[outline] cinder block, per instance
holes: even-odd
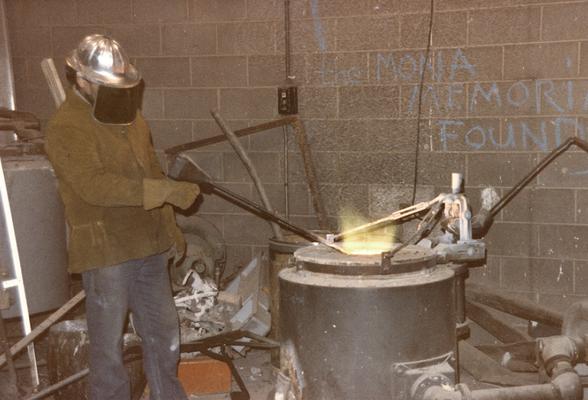
[[[430,153],[420,152],[419,157],[417,179],[417,183],[421,185],[448,185],[451,181],[451,173],[456,172],[462,172],[466,171],[465,154],[435,153]],[[413,177],[412,176],[414,171],[410,170],[411,178],[409,182],[412,184]],[[414,154],[409,153],[411,160],[414,160]]]
[[[320,120],[306,120],[305,125],[311,148],[315,151],[356,151],[409,152],[414,151],[416,140],[416,120],[377,120],[373,119],[359,120]],[[428,139],[421,141],[422,150],[426,150],[428,145]],[[426,122],[422,122],[422,133],[428,135],[426,128]]]
[[[275,183],[282,182],[282,166],[280,162],[280,157],[278,153],[271,153],[265,152],[261,153],[249,152],[248,155],[253,163],[261,180],[265,183]],[[227,182],[251,182],[251,178],[239,157],[233,153],[223,153],[223,162],[224,180]]]
[[[518,182],[535,166],[536,160],[535,155],[530,154],[498,153],[474,154],[468,155],[468,168],[466,178],[468,185],[477,186],[511,187]],[[536,181],[531,181],[532,186]]]
[[[469,43],[477,45],[482,44],[516,43],[538,41],[540,37],[540,23],[541,11],[539,7],[519,7],[517,8],[506,8],[487,10],[478,10],[470,13],[469,22]]]
[[[414,51],[410,50],[402,50],[400,51],[382,51],[369,53],[369,82],[375,85],[384,84],[413,83],[420,83],[422,75],[422,70],[424,69],[424,82],[438,81],[444,78],[441,75],[445,67],[432,68],[431,60],[444,58],[448,51],[440,50],[437,52],[432,52],[429,56],[429,61],[425,64],[425,50]]]
[[[489,46],[487,47],[478,47],[462,49],[451,49],[443,51],[443,59],[446,66],[444,70],[438,74],[442,80],[458,82],[467,81],[485,81],[498,80],[502,79],[502,74],[503,52],[502,47],[497,47]],[[439,58],[439,51],[436,56]]]
[[[574,191],[570,189],[533,189],[524,190],[503,210],[503,219],[506,221],[511,221],[541,223],[574,223]]]
[[[291,25],[291,49],[292,53],[299,53],[326,52],[335,50],[336,30],[335,30],[337,21],[333,19],[326,19],[320,20],[320,24],[316,23],[312,20],[305,19],[293,21]],[[283,29],[277,29],[276,34],[277,54],[284,54],[285,42],[285,35]]]
[[[46,32],[44,38],[37,38],[37,42],[45,45],[48,52],[50,48],[47,44],[49,38],[52,38],[52,54],[55,59],[62,59],[70,53],[79,43],[85,36],[96,33],[105,34],[109,33],[107,29],[103,26],[94,25],[90,26],[53,27],[50,37],[49,32]]]
[[[434,117],[465,117],[467,114],[467,86],[463,83],[452,83],[448,84],[425,84],[422,88],[422,96],[420,85],[405,85],[401,86],[401,116],[404,118],[417,117],[419,109],[419,101],[422,100],[421,107],[421,112]]]
[[[515,291],[520,291],[533,292],[545,294],[560,294],[573,292],[573,263],[570,261],[547,259],[525,258],[515,258],[507,257],[503,259],[502,272],[502,285],[504,289]]]
[[[412,183],[414,160],[414,154],[395,153],[391,154],[387,153],[362,153],[350,152],[341,154],[339,166],[339,182],[343,183],[356,184],[368,183],[369,184],[401,184]]]
[[[275,88],[259,88],[255,89],[221,89],[220,93],[221,99],[221,113],[225,118],[244,119],[270,119],[275,117],[277,113],[277,94]]]
[[[275,55],[255,55],[247,57],[249,80],[248,78],[249,86],[253,87],[264,86],[276,86],[284,84],[286,79],[285,72],[284,60],[283,56]],[[301,57],[296,57],[296,60],[304,59]],[[302,79],[304,79],[304,74],[302,71]],[[299,76],[296,72],[295,75]]]
[[[499,146],[502,142],[500,131],[500,120],[497,118],[468,118],[452,119],[444,119],[432,120],[429,129],[425,129],[421,128],[423,145],[429,150],[437,152],[451,152],[496,151],[500,150]],[[413,122],[412,126],[414,131],[416,131]]]
[[[223,181],[222,154],[221,152],[209,151],[187,151],[185,154],[199,166],[205,172],[215,181],[219,182]]]
[[[199,140],[215,136],[224,136],[218,124],[214,121],[195,120],[193,123],[193,136],[194,140]],[[233,148],[227,140],[215,144],[209,145],[194,150],[192,151],[217,152],[232,152]],[[243,128],[248,127],[248,120],[231,120],[225,119],[225,121],[233,131]],[[248,144],[249,142],[247,137],[239,139],[241,144],[246,150],[249,148]]]
[[[328,1],[324,1],[316,2],[316,5],[309,1],[309,11],[312,15],[313,11],[313,7],[315,7],[314,12],[321,17],[334,17],[357,16],[370,14],[371,8],[371,2],[369,1],[341,0],[330,0]]]
[[[142,110],[143,116],[147,119],[159,119],[163,117],[163,94],[161,90],[153,89],[146,89],[143,95]]]
[[[249,136],[249,150],[257,152],[279,152],[282,156],[284,149],[284,132],[282,127],[278,127],[253,134],[254,135]],[[287,140],[289,149],[292,150],[297,148],[296,141],[293,130],[289,128]],[[267,121],[254,120],[249,125],[254,126]]]
[[[576,205],[575,214],[575,222],[582,224],[588,224],[588,190],[576,190],[576,200],[575,207]]]
[[[50,28],[46,27],[40,27],[42,28],[18,29],[12,30],[10,33],[11,49],[13,57],[47,57],[51,56],[51,42],[50,38],[51,32]]]
[[[302,118],[335,118],[337,115],[337,88],[326,88],[305,86],[300,88],[298,92],[299,114]]]
[[[504,65],[504,78],[516,80],[523,79],[533,79],[544,78],[548,79],[573,77],[577,76],[578,47],[576,43],[547,43],[543,44],[505,46]]]
[[[500,287],[501,277],[501,262],[502,262],[500,257],[489,256],[485,265],[480,267],[472,268],[469,269],[469,277],[468,282],[474,283],[496,288]]]
[[[239,207],[217,196],[207,196],[205,195],[201,204],[197,212],[208,213],[217,213],[240,214],[247,214],[247,212]],[[247,198],[251,198],[252,194],[252,185],[248,183],[223,183],[222,186],[231,191]],[[214,159],[213,163],[218,164],[222,169],[221,161],[222,157],[218,154],[213,154],[208,153]],[[198,160],[202,160],[201,153],[198,153]],[[205,168],[204,163],[198,162],[201,167]],[[208,168],[207,171],[211,171],[211,168]]]
[[[537,179],[539,185],[547,187],[570,187],[585,188],[586,173],[588,175],[588,160],[585,154],[577,153],[568,153],[560,156],[541,173]]]
[[[282,20],[284,16],[284,2],[280,0],[247,0],[247,18],[250,20]]]
[[[188,0],[133,0],[133,17],[136,22],[156,22],[160,21],[165,22],[179,22],[187,20],[188,16],[188,8],[187,4]]]
[[[318,152],[316,151],[312,153],[312,159],[315,167],[317,182],[333,183],[342,183],[339,165],[339,154],[335,152]],[[300,153],[296,152],[289,152],[289,181],[292,183],[307,183],[303,160]]]
[[[149,24],[121,24],[108,27],[109,33],[118,41],[119,41],[127,53],[130,57],[149,56],[156,56],[161,54],[161,37],[159,27]]]
[[[449,13],[437,13],[434,15],[432,36],[433,46],[462,46],[466,44],[467,34],[467,21],[465,12],[453,12]],[[426,48],[429,40],[428,35],[430,20],[430,14],[411,14],[401,16],[401,46],[407,48]]]
[[[403,205],[410,204],[412,195],[412,187],[395,185],[382,184],[380,185],[369,185],[369,215],[373,218],[380,218],[389,215],[394,212],[403,208]],[[432,186],[426,186],[418,185],[415,198],[415,202],[428,201],[435,197],[436,193]]]
[[[179,120],[158,120],[156,121],[150,121],[149,123],[151,130],[152,137],[155,148],[163,150],[177,145],[189,142],[192,140],[192,126],[191,121]]]
[[[563,118],[521,117],[519,118],[506,118],[501,120],[501,130],[502,134],[499,144],[493,144],[493,147],[509,151],[534,151],[546,153],[562,144],[567,138],[575,136],[578,124],[574,118]]]
[[[211,0],[189,0],[190,15],[192,19],[208,21],[226,21],[241,20],[246,18],[247,11],[246,0],[227,0],[223,1]]]
[[[580,76],[583,77],[587,77],[588,75],[588,43],[584,42],[582,42],[580,48]]]
[[[199,87],[242,87],[247,86],[247,59],[243,56],[212,56],[208,57],[194,57],[191,59],[192,69],[192,85]]]
[[[31,0],[20,0],[18,1],[6,1],[6,9],[7,21],[11,31],[15,28],[33,27],[37,28],[41,26],[65,26],[77,24],[76,11],[76,0],[47,0],[42,2]]]
[[[539,238],[539,228],[535,224],[530,224],[495,222],[493,226],[486,237],[486,242],[487,254],[490,256],[505,256],[528,257],[537,256],[539,252],[538,248]]]
[[[394,118],[399,116],[400,105],[399,104],[399,88],[395,86],[363,86],[359,87],[341,87],[339,90],[339,117],[344,119],[353,118]]]
[[[289,211],[291,216],[296,215],[308,215],[311,211],[309,193],[306,185],[302,184],[289,184]],[[285,192],[284,185],[280,183],[274,183],[270,184],[264,184],[264,187],[271,205],[274,210],[282,215],[285,215]],[[256,190],[252,189],[253,193],[252,200],[259,204],[263,204]]]
[[[588,237],[588,226],[574,225],[567,225],[558,224],[554,225],[543,225],[539,226],[540,252],[541,256],[545,257],[567,259],[588,259],[588,250],[584,244]]]
[[[369,206],[368,185],[362,184],[346,185],[348,184],[322,184],[320,187],[320,194],[326,209],[329,216],[339,217],[345,213],[347,214],[360,215],[367,220],[369,213]]]
[[[543,9],[542,34],[543,40],[549,41],[562,40],[585,39],[588,37],[588,28],[584,22],[588,16],[588,4],[584,3],[578,3],[576,4],[566,4],[546,5]]]
[[[180,361],[178,368],[178,377],[187,395],[200,395],[220,393],[230,393],[232,378],[230,369],[227,364],[207,357],[200,356],[193,359],[185,359]]]
[[[274,22],[247,22],[235,24],[237,23],[218,24],[217,30],[218,40],[218,54],[274,54],[276,49],[276,43],[275,26]]]
[[[413,0],[409,1],[397,0],[371,0],[371,9],[373,14],[378,15],[425,12],[430,10],[430,0]],[[436,7],[438,7],[436,2]]]
[[[574,263],[574,293],[580,295],[584,296],[588,296],[588,261],[583,261],[575,260]]]
[[[336,35],[337,41],[337,50],[349,51],[358,50],[386,50],[399,48],[399,21],[398,17],[392,16],[390,17],[360,17],[342,18],[337,21]]]
[[[368,66],[366,53],[318,53],[307,55],[307,78],[306,83],[310,85],[327,86],[348,86],[368,83]]]
[[[258,217],[251,215],[226,215],[224,218],[224,233],[227,244],[238,245],[266,245],[269,238],[273,236],[272,231],[268,222]]]
[[[164,90],[164,114],[166,118],[175,119],[206,119],[210,117],[209,110],[217,108],[217,91],[213,89],[181,89],[173,90]]]
[[[135,64],[142,73],[146,86],[150,88],[161,87],[185,87],[190,85],[190,60],[186,57],[171,57],[149,58],[142,57],[135,60]]]
[[[538,0],[494,0],[491,2],[484,0],[438,0],[435,5],[437,9],[441,11],[454,10],[477,9],[494,8],[511,6],[522,5],[536,4]]]
[[[483,82],[467,84],[467,99],[468,97],[467,110],[469,115],[478,117],[485,116],[494,116],[531,115],[535,114],[536,102],[533,93],[535,86],[539,81],[534,82],[530,81],[519,81],[515,82]],[[543,106],[541,97],[539,99],[540,105]]]
[[[216,54],[216,24],[169,24],[162,27],[163,54],[168,55],[209,55]]]
[[[126,24],[132,22],[132,11],[131,0],[109,0],[98,2],[90,0],[77,0],[77,20],[78,24],[86,25],[87,24]]]

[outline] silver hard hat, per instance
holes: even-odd
[[[66,63],[88,81],[104,86],[118,88],[129,88],[137,85],[141,80],[141,76],[139,72],[130,62],[128,57],[120,45],[117,41],[107,36],[99,34],[93,34],[83,38],[76,49],[74,49],[66,59]]]

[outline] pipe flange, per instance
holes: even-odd
[[[472,392],[467,385],[463,384],[458,384],[455,386],[456,390],[460,392],[462,396],[462,400],[473,400]]]
[[[437,386],[450,385],[452,384],[450,380],[444,375],[438,374],[440,375],[423,375],[419,378],[414,383],[411,391],[413,400],[420,400],[424,399],[425,394],[429,388]]]

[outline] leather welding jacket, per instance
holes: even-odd
[[[143,178],[164,178],[152,145],[147,124],[139,113],[132,125],[114,125],[102,124],[94,119],[91,105],[70,89],[65,101],[50,121],[47,128],[45,149],[57,175],[60,194],[64,204],[67,223],[70,229],[68,248],[70,272],[77,273],[96,268],[115,265],[129,260],[141,258],[160,253],[170,248],[174,242],[177,228],[172,207],[168,205],[150,210],[143,209]]]

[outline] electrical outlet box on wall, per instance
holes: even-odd
[[[278,110],[279,114],[284,115],[290,115],[298,113],[298,109],[297,86],[290,86],[288,87],[282,87],[278,88]]]

